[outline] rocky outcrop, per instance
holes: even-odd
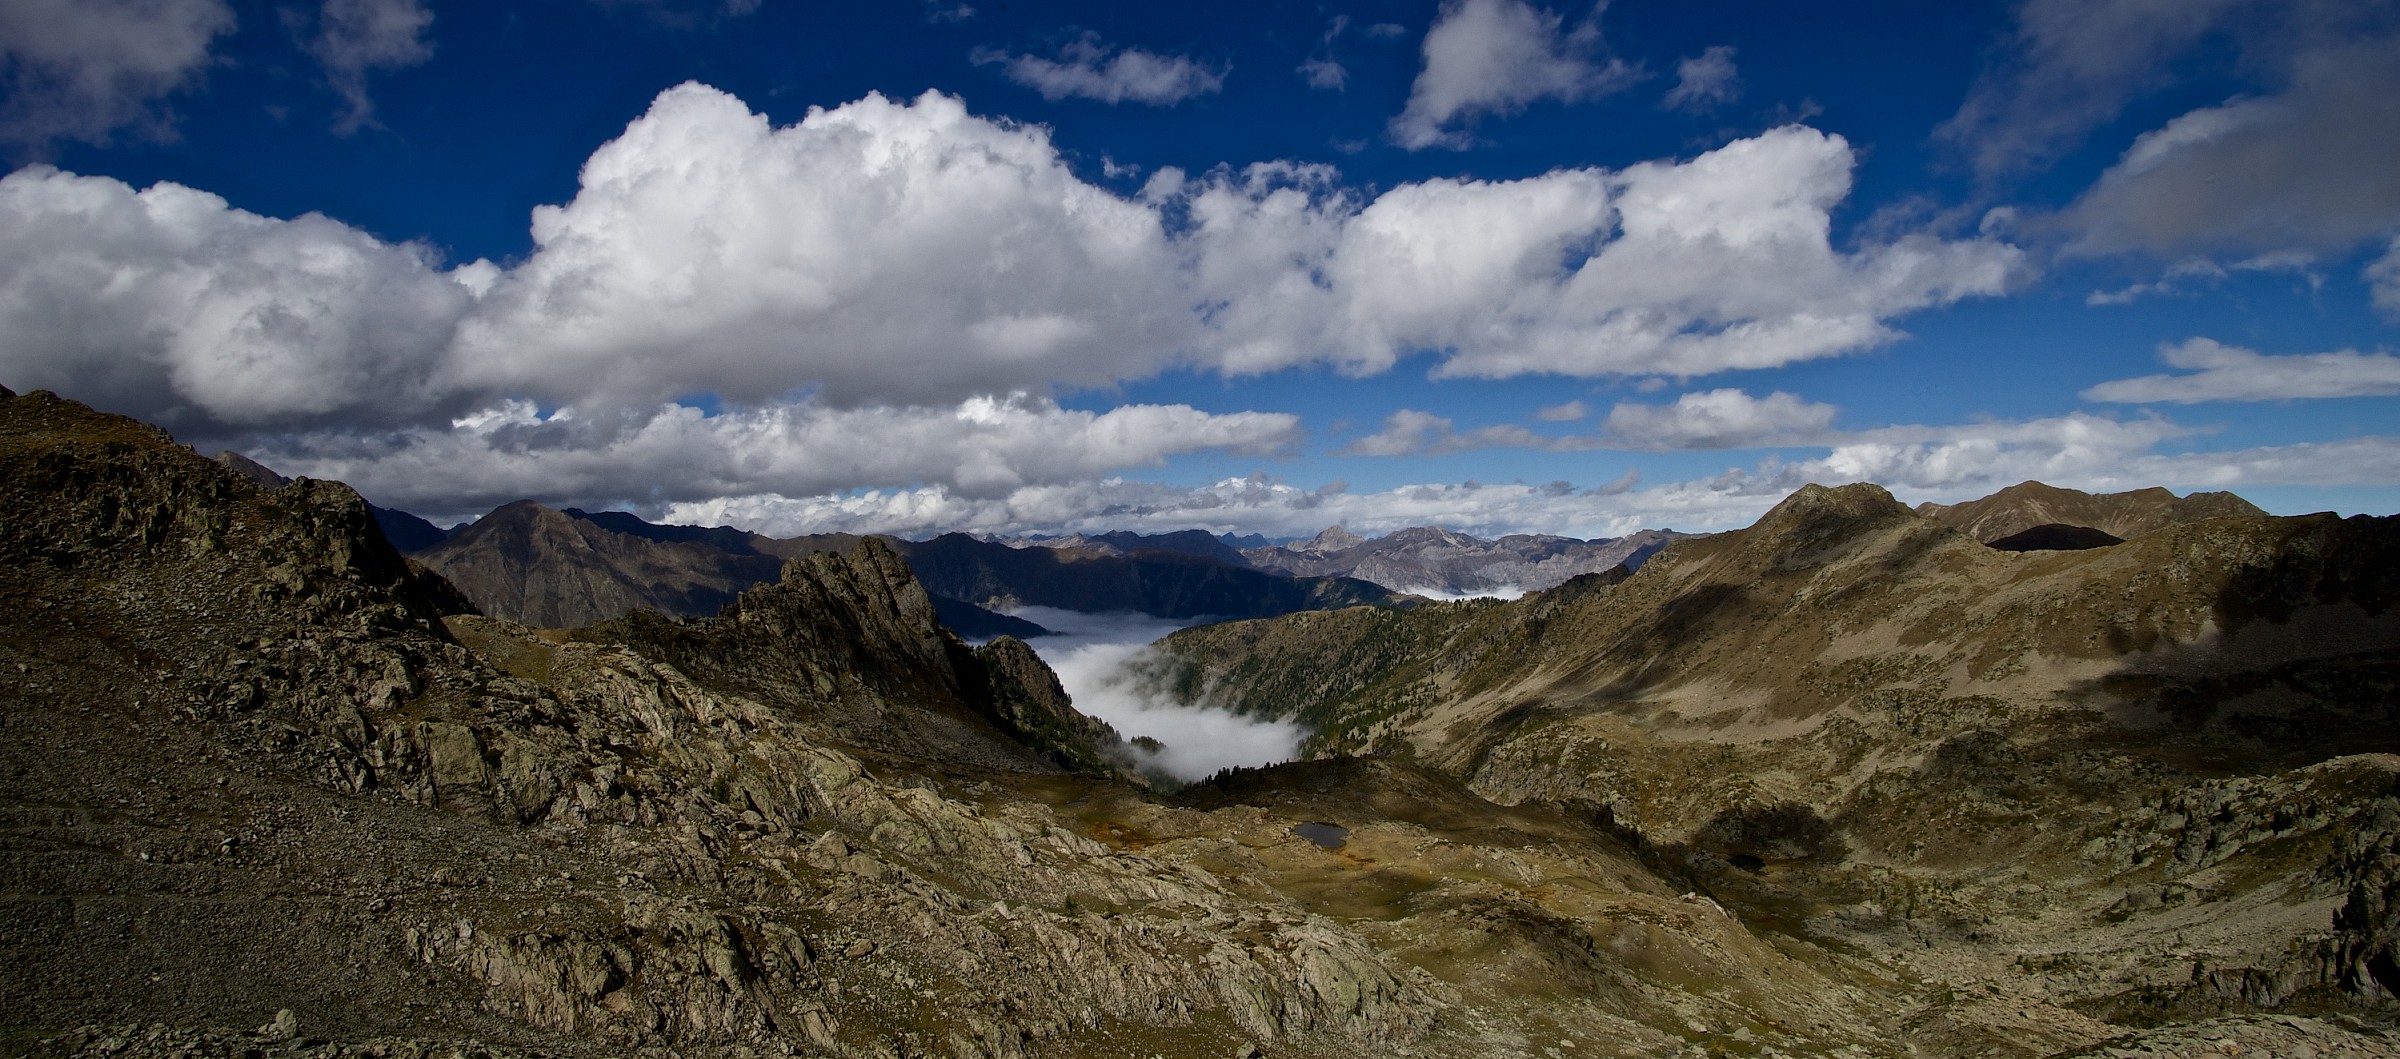
[[[1038,751],[1054,763],[1071,771],[1110,774],[1127,758],[1122,737],[1110,725],[1076,711],[1056,675],[1023,641],[1003,636],[977,649],[974,655],[985,671],[990,705],[995,720],[1019,742]]]

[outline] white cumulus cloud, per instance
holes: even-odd
[[[2124,403],[2254,401],[2400,395],[2400,358],[2386,353],[2361,353],[2350,350],[2314,354],[2266,355],[2244,348],[2227,346],[2207,338],[2192,338],[2178,345],[2160,347],[2160,360],[2169,366],[2187,370],[2187,374],[2160,374],[2105,382],[2081,391],[2085,400]]]
[[[1540,99],[1583,100],[1621,89],[1642,77],[1640,70],[1616,58],[1601,59],[1598,12],[1569,30],[1560,15],[1541,10],[1522,0],[1446,0],[1423,43],[1423,64],[1403,112],[1391,121],[1388,132],[1393,143],[1408,149],[1467,146],[1471,141],[1458,127],[1485,115],[1506,115]]]
[[[832,400],[925,403],[1052,384],[1095,385],[1149,374],[1171,361],[1192,334],[1188,311],[1178,303],[1174,253],[1155,209],[1080,181],[1059,158],[1043,129],[978,120],[955,99],[930,93],[909,104],[873,96],[779,128],[719,90],[688,84],[662,93],[648,112],[587,160],[573,201],[534,212],[535,254],[500,280],[463,334],[453,365],[459,381],[478,390],[530,394],[565,403],[597,391],[650,402],[701,391],[748,403],[814,386]]]
[[[1327,167],[1274,162],[1194,177],[1163,169],[1133,198],[1078,179],[1040,128],[980,118],[938,93],[903,102],[873,96],[779,127],[717,89],[676,86],[586,161],[573,199],[534,211],[532,253],[514,263],[448,265],[428,246],[387,243],[327,217],[265,218],[178,184],[145,189],[35,166],[0,178],[0,371],[12,387],[48,387],[215,442],[303,434],[291,454],[331,460],[346,429],[366,462],[397,460],[393,439],[424,448],[426,468],[520,466],[461,455],[451,422],[483,408],[569,409],[595,451],[666,432],[660,408],[704,394],[733,417],[706,429],[737,432],[745,417],[803,408],[809,423],[847,409],[955,410],[1002,395],[1098,389],[1180,367],[1238,375],[1320,363],[1364,375],[1429,352],[1439,376],[1693,376],[1847,353],[1892,338],[1894,316],[2003,289],[2023,271],[2023,253],[2002,242],[1913,235],[1836,250],[1829,215],[1847,194],[1853,155],[1845,141],[1802,127],[1778,129],[1687,160],[1554,172],[1518,181],[1427,180],[1368,196]],[[839,458],[846,482],[791,488],[1006,487],[1029,455],[986,477]],[[1278,432],[1246,419],[1240,438],[1169,432],[1179,451],[1247,445]],[[1523,443],[1532,438],[1456,430],[1425,445]],[[692,477],[754,491],[770,476],[709,472]],[[547,418],[504,435],[533,440],[569,429]],[[459,497],[488,495],[480,472],[456,475]],[[632,470],[608,489],[647,495],[651,480]],[[1154,456],[1129,455],[1064,467],[1139,467]],[[522,465],[573,479],[554,452]]]
[[[163,182],[140,193],[113,179],[78,176],[37,165],[0,178],[0,333],[0,368],[15,386],[41,386],[179,428],[303,426],[338,420],[374,427],[448,414],[457,404],[436,379],[458,325],[475,301],[469,285],[436,269],[429,250],[390,244],[317,214],[279,221],[232,208],[220,197]]]
[[[1036,90],[1046,99],[1085,98],[1112,104],[1130,102],[1164,106],[1221,90],[1228,67],[1211,66],[1189,57],[1163,55],[1140,49],[1107,44],[1096,34],[1087,34],[1065,45],[1056,59],[979,48],[971,57],[979,64],[998,64],[1011,80]]]
[[[1619,171],[1575,168],[1502,183],[1439,179],[1399,186],[1363,204],[1321,170],[1259,167],[1186,186],[1199,269],[1223,368],[1242,373],[1319,360],[1369,374],[1418,349],[1442,352],[1436,375],[1497,378],[1525,374],[1694,376],[1838,355],[1894,339],[1889,317],[1966,297],[2001,293],[2027,270],[2024,254],[2003,242],[1910,235],[1844,252],[1831,245],[1831,210],[1849,194],[1854,154],[1845,140],[1795,125],[1738,141],[1689,161],[1644,163]]]
[[[320,215],[279,221],[236,210],[217,197],[166,183],[139,193],[117,181],[30,168],[0,179],[0,317],[19,338],[0,347],[16,379],[71,380],[129,414],[259,428],[342,413],[377,422],[443,416],[506,397],[557,405],[646,407],[701,392],[747,407],[806,393],[839,404],[939,405],[980,395],[1108,385],[1185,363],[1239,375],[1316,362],[1372,374],[1417,351],[1435,351],[1440,375],[1699,375],[1841,354],[1893,338],[1889,317],[2002,289],[2023,269],[2023,253],[2001,242],[1910,236],[1842,251],[1830,244],[1830,211],[1848,194],[1852,151],[1842,139],[1794,126],[1683,161],[1564,171],[1508,182],[1428,180],[1364,199],[1325,167],[1273,163],[1191,179],[1167,169],[1132,200],[1077,179],[1039,128],[981,120],[937,93],[904,103],[873,96],[779,128],[723,92],[688,84],[670,90],[586,162],[573,200],[534,211],[534,253],[509,269],[481,262],[444,270],[430,249],[386,243]]]

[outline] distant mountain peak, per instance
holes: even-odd
[[[1341,525],[1337,524],[1324,530],[1313,538],[1299,545],[1299,550],[1327,553],[1345,550],[1366,543],[1366,539],[1351,532]]]
[[[1881,486],[1865,483],[1832,486],[1810,483],[1795,491],[1773,507],[1756,523],[1760,527],[1840,521],[1872,521],[1911,513]]]

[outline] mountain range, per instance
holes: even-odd
[[[1371,581],[1397,591],[1449,596],[1521,593],[1554,587],[1578,575],[1605,571],[1622,564],[1632,569],[1670,542],[1690,535],[1669,530],[1642,530],[1626,537],[1588,540],[1546,535],[1509,535],[1490,541],[1435,527],[1411,528],[1369,540],[1336,526],[1307,541],[1289,545],[1245,548],[1241,554],[1255,568],[1299,576],[1349,576]]]
[[[571,629],[478,615],[392,547],[371,508],[339,482],[260,482],[142,425],[45,394],[0,394],[0,873],[0,1038],[10,1054],[94,1056],[1543,1056],[2389,1056],[2400,1002],[2400,519],[2240,515],[2173,522],[2086,550],[1999,550],[1868,485],[1800,489],[1749,529],[1671,543],[1639,567],[1585,574],[1522,598],[1309,610],[1184,630],[1161,644],[1148,674],[1167,691],[1314,726],[1307,759],[1173,789],[1124,770],[1117,734],[1078,712],[1038,657],[1011,637],[971,649],[941,623],[915,558],[876,538],[794,555],[711,618],[642,611]],[[526,538],[602,552],[606,521],[552,512],[568,522]]]
[[[710,616],[750,587],[774,582],[786,560],[820,549],[849,550],[862,538],[834,535],[778,539],[726,528],[654,525],[625,512],[557,511],[528,500],[505,506],[410,553],[457,585],[483,613],[540,627],[572,627],[613,618],[642,607],[673,616]],[[927,541],[876,538],[911,562],[950,627],[971,636],[1044,634],[1042,627],[995,611],[1029,605],[1095,612],[1134,611],[1170,618],[1267,616],[1305,608],[1406,602],[1376,585],[1352,579],[1281,577],[1161,549],[1129,554],[1011,546],[952,533]]]
[[[1123,532],[1023,540],[990,540],[955,532],[924,541],[882,538],[911,564],[954,628],[967,635],[1042,635],[1045,629],[996,611],[1031,605],[1090,612],[1138,612],[1172,619],[1256,617],[1349,605],[1409,605],[1417,592],[1446,595],[1525,591],[1626,563],[1637,565],[1664,543],[1685,535],[1663,530],[1598,540],[1522,535],[1489,541],[1433,528],[1410,529],[1367,541],[1335,528],[1302,545],[1237,547],[1201,530],[1151,535]],[[748,588],[773,581],[783,560],[817,549],[847,549],[860,538],[844,534],[779,539],[723,527],[657,526],[627,512],[559,511],[521,500],[447,532],[407,513],[374,508],[378,522],[397,547],[452,581],[486,614],[543,627],[573,627],[647,608],[671,615],[709,616]],[[273,473],[229,453],[256,473]]]

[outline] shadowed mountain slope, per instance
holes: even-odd
[[[539,627],[572,627],[646,607],[670,614],[712,614],[746,588],[775,580],[784,560],[752,550],[733,552],[699,539],[667,540],[635,535],[526,500],[503,506],[415,555],[456,584],[489,616]]]

